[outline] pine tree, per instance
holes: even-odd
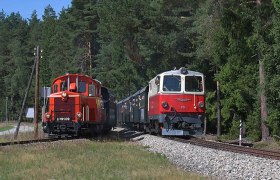
[[[196,61],[194,61],[193,66],[197,66],[197,69],[200,69],[206,76],[207,97],[206,101],[207,107],[208,123],[209,129],[217,129],[217,135],[219,136],[221,133],[221,101],[220,84],[220,80],[216,77],[219,73],[221,67],[225,62],[226,53],[224,49],[226,43],[225,38],[225,32],[221,22],[222,18],[222,12],[223,6],[220,1],[207,0],[200,3],[199,8],[196,13],[192,31],[196,32],[196,37],[194,40],[195,47]],[[216,83],[213,81],[216,80]]]
[[[84,1],[78,0],[74,0],[70,9],[69,10],[69,18],[67,19],[70,29],[72,29],[72,40],[76,48],[75,64],[79,68],[82,73],[90,75],[92,74],[92,69],[94,65],[93,63],[93,59],[98,50],[97,35],[96,30],[99,19],[97,15],[96,5],[97,1],[90,1],[88,0]]]
[[[270,31],[266,30],[265,33],[271,40],[267,46],[269,53],[267,53],[264,60],[265,64],[266,76],[266,92],[269,112],[268,117],[268,123],[271,135],[274,136],[280,136],[280,121],[279,117],[280,113],[280,106],[279,102],[280,94],[280,86],[279,81],[280,83],[279,68],[279,55],[280,45],[279,47],[280,39],[280,5],[279,1],[273,0],[273,4],[271,4],[271,8],[270,12],[274,13],[267,22],[272,26]],[[263,1],[262,6],[270,7],[265,3]]]
[[[55,48],[51,46],[56,41],[54,37],[56,33],[57,19],[56,13],[53,8],[49,5],[45,8],[44,13],[42,17],[43,20],[42,25],[42,33],[41,48],[43,51],[41,54],[43,58],[41,59],[40,64],[40,82],[41,86],[48,86],[51,82],[52,69],[50,65],[52,61],[52,55]]]
[[[181,67],[188,63],[191,64],[194,59],[191,55],[194,50],[191,44],[191,38],[194,34],[188,33],[187,29],[191,27],[192,15],[195,10],[191,7],[195,7],[197,1],[177,1],[174,4],[164,0],[160,1],[152,1],[143,0],[139,1],[99,1],[97,9],[100,18],[98,26],[99,41],[101,45],[100,53],[97,57],[97,72],[115,72],[122,73],[118,67],[122,66],[131,67],[128,71],[137,73],[132,77],[138,81],[133,85],[137,88],[147,85],[147,81],[152,78],[157,74],[174,68],[174,66]],[[108,61],[103,59],[110,59],[112,66],[108,66]],[[191,20],[185,20],[184,17],[186,17]],[[127,81],[127,77],[124,81]],[[125,73],[123,76],[126,77]]]
[[[50,56],[51,61],[50,62],[50,67],[52,67],[52,75],[51,77],[52,79],[63,74],[67,73],[73,73],[77,72],[77,64],[74,59],[76,50],[72,42],[72,36],[71,36],[73,33],[67,22],[70,17],[69,18],[68,10],[64,9],[61,12],[55,28],[55,34],[52,38],[51,41],[54,43],[50,44],[50,49],[52,49]]]
[[[6,21],[6,15],[4,11],[2,10],[0,13],[0,64],[1,62],[0,71],[0,82],[2,86],[0,89],[0,93],[3,95],[0,98],[0,116],[4,116],[5,108],[5,99],[7,95],[7,88],[5,82],[5,76],[7,76],[9,72],[8,71],[9,69],[7,68],[8,54],[7,43],[9,39],[9,32]],[[1,120],[5,118],[3,117],[1,117]]]
[[[30,59],[28,58],[28,54],[26,41],[27,37],[27,29],[28,25],[26,21],[27,20],[23,20],[19,13],[11,13],[4,21],[6,30],[7,34],[4,50],[4,59],[3,68],[5,68],[4,75],[3,79],[6,92],[6,96],[9,97],[9,102],[10,108],[9,110],[13,117],[11,118],[15,118],[16,114],[18,113],[20,104],[24,94],[23,90],[27,83],[27,73],[29,69]],[[5,36],[5,30],[3,34]]]

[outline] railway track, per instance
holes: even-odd
[[[0,147],[8,146],[13,145],[17,145],[30,144],[34,143],[49,142],[53,142],[61,140],[67,140],[78,139],[74,137],[65,137],[61,138],[55,137],[56,138],[51,138],[35,139],[28,140],[18,141],[2,142],[0,143]]]
[[[170,137],[167,139],[173,140],[178,142],[187,143],[208,148],[220,150],[233,152],[242,154],[246,154],[258,157],[280,160],[280,151],[275,151],[258,149],[249,147],[241,146],[230,144],[212,141],[208,141],[201,139],[197,138],[185,139],[174,137]],[[54,138],[35,139],[29,140],[20,141],[2,142],[0,143],[0,147],[12,145],[27,144],[45,142],[52,142],[62,140],[67,140],[80,139],[76,137],[66,137],[60,138],[56,137]],[[133,135],[129,134],[127,138],[126,133],[131,131],[123,131],[121,136],[120,138],[118,133],[114,133],[106,137],[113,140],[113,138],[109,136],[115,136],[115,138],[120,139],[130,139],[134,136]],[[142,133],[138,134],[137,135],[137,136],[141,134]]]
[[[111,140],[109,141],[116,140],[124,140],[126,139],[123,137],[119,137],[118,133],[111,132],[111,133],[104,135],[95,137],[89,136],[85,136],[87,135],[77,137],[75,136],[67,136],[53,137],[38,139],[25,140],[19,141],[1,142],[0,143],[0,147],[8,146],[13,145],[19,145],[36,143],[47,142],[53,142],[63,140],[70,140],[81,139],[85,139],[101,141],[106,141]],[[129,139],[127,138],[126,138],[127,141]]]
[[[175,137],[168,137],[166,138],[168,139],[184,143],[187,143],[195,145],[209,148],[214,149],[226,151],[233,152],[241,154],[245,154],[254,156],[259,157],[280,160],[280,151],[275,151],[258,149],[250,147],[242,146],[240,146],[232,144],[225,143],[213,141],[209,141],[194,137],[190,139],[186,139]],[[140,135],[144,133],[131,130],[123,130],[118,133],[117,137],[123,139],[131,139]],[[159,137],[165,138],[167,137],[165,137],[161,136]]]
[[[187,139],[175,138],[174,137],[169,139],[183,143],[187,143],[199,146],[215,149],[233,152],[242,154],[246,154],[258,157],[267,158],[276,160],[280,160],[280,151],[275,151],[258,149],[249,147],[235,145],[224,143],[212,141],[207,141],[202,139],[196,138]]]

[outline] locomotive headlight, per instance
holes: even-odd
[[[61,96],[64,98],[68,97],[67,96],[67,94],[64,90],[64,92],[62,92]]]
[[[49,119],[51,118],[51,114],[47,112],[46,114],[45,112],[45,116],[48,120]]]
[[[180,68],[182,74],[188,74],[188,72],[186,68],[185,67],[181,67],[183,68]]]
[[[204,107],[204,103],[200,101],[198,104],[200,108],[203,108]]]
[[[68,97],[68,95],[64,90],[64,93],[63,91],[61,95],[62,101],[67,101]]]
[[[165,101],[162,102],[162,107],[165,108],[169,107],[168,106],[168,103]]]
[[[76,116],[79,120],[80,118],[81,120],[82,114],[81,112],[77,112],[76,115]]]

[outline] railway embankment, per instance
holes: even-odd
[[[149,148],[146,148],[152,152],[159,153],[167,157],[173,164],[186,170],[201,173],[201,174],[215,177],[219,179],[280,179],[279,168],[280,170],[280,161],[278,160],[267,159],[244,154],[225,151],[209,148],[198,146],[186,143],[178,142],[160,137],[144,134],[146,135],[141,135],[132,139],[137,143]]]

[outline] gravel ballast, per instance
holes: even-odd
[[[218,178],[219,179],[280,179],[280,161],[256,157],[248,155],[241,154],[207,148],[183,143],[170,140],[159,137],[148,135],[142,135],[132,139],[136,142],[142,145],[147,146],[149,151],[156,152],[166,156],[172,163],[184,169],[184,170],[196,172],[209,176]]]

